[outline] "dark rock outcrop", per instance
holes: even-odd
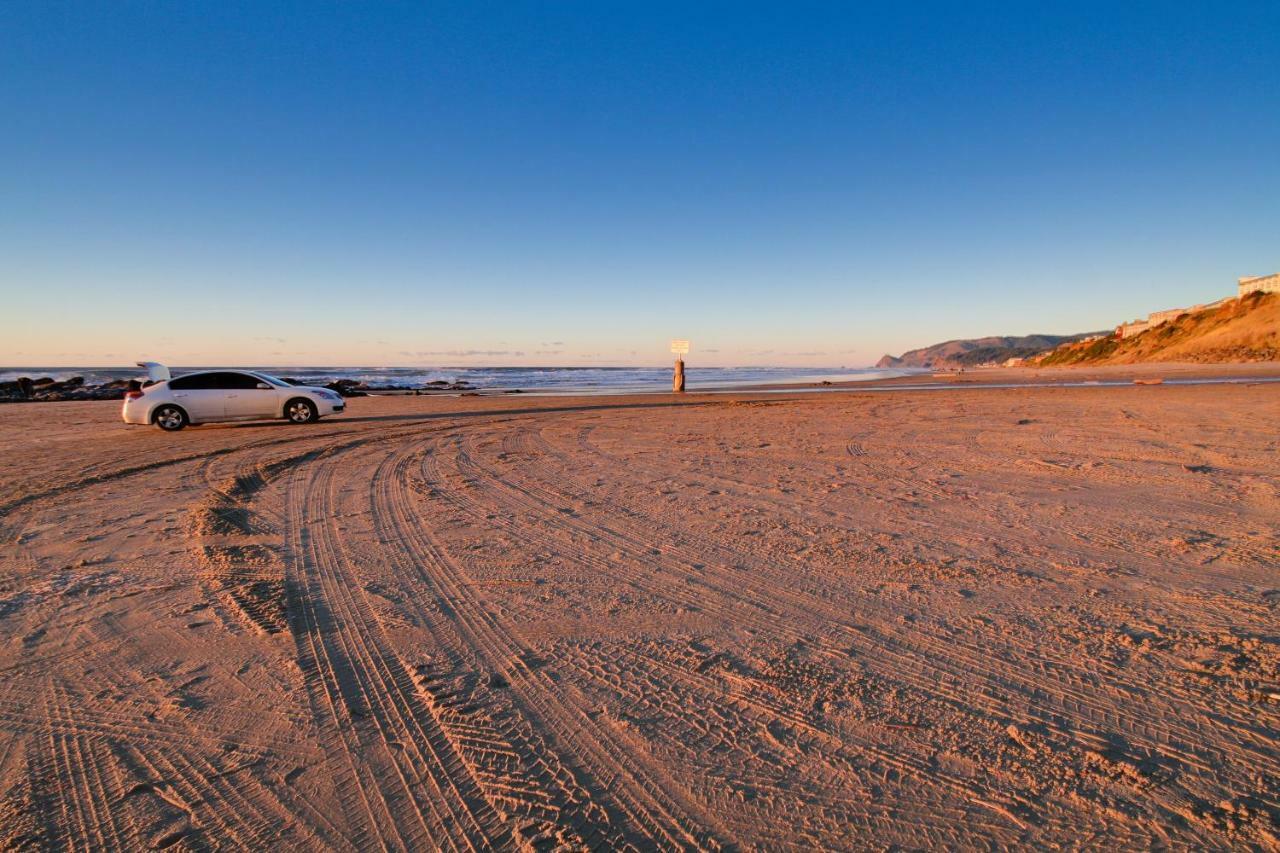
[[[367,392],[364,388],[364,384],[356,380],[346,379],[338,379],[326,384],[324,387],[337,393],[346,398],[367,396]]]
[[[50,402],[76,400],[117,400],[123,398],[129,380],[118,380],[97,385],[86,385],[85,377],[73,377],[63,381],[58,381],[48,377],[33,380],[27,376],[8,382],[0,382],[0,402]]]

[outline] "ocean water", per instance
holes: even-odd
[[[501,391],[516,390],[537,393],[619,393],[670,390],[672,368],[600,367],[359,367],[323,366],[299,367],[256,366],[247,368],[319,385],[342,378],[366,382],[373,387],[420,388],[431,381],[465,382],[480,390]],[[849,368],[743,367],[726,368],[687,366],[686,385],[689,390],[800,382],[841,381],[895,377],[919,372],[907,369]],[[20,376],[52,378],[59,381],[82,375],[89,385],[145,375],[139,367],[0,367],[0,381],[11,381]],[[172,367],[174,376],[204,367]]]

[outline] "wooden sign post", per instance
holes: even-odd
[[[685,384],[684,363],[681,356],[688,354],[690,347],[688,340],[671,340],[671,352],[676,354],[673,377],[673,393],[683,393],[685,390]]]

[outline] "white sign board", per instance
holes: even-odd
[[[675,354],[688,354],[690,350],[690,344],[688,340],[671,340],[671,352]]]

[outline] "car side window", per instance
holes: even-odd
[[[249,390],[256,389],[258,385],[262,380],[247,374],[228,372],[219,374],[223,379],[223,383],[221,387],[232,390]]]
[[[219,374],[213,373],[200,373],[175,378],[169,381],[169,388],[173,390],[201,390],[216,389],[221,387],[217,378]]]

